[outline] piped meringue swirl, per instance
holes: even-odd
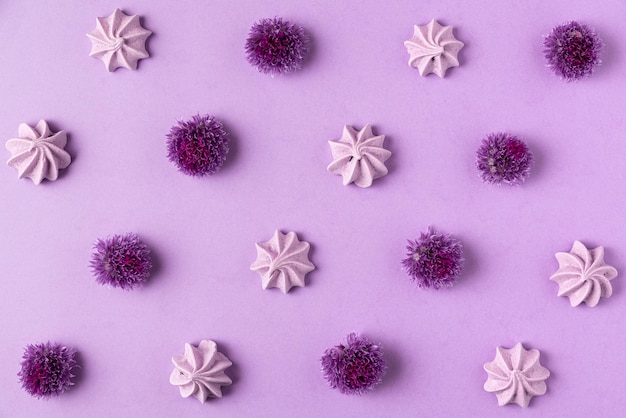
[[[217,351],[217,346],[215,342],[210,340],[202,340],[197,347],[187,343],[185,345],[185,351],[183,355],[175,356],[171,359],[176,368],[172,372],[169,380],[172,385],[178,386],[182,397],[186,398],[192,395],[203,403],[209,398],[213,397],[222,398],[222,392],[221,387],[232,384],[232,380],[225,374],[224,370],[231,366],[232,362],[223,354]]]
[[[328,165],[327,169],[330,173],[343,176],[343,186],[352,183],[364,188],[372,185],[374,179],[384,176],[389,172],[384,162],[391,156],[391,152],[383,147],[385,136],[381,135],[375,136],[370,125],[368,124],[359,131],[348,125],[344,126],[341,138],[335,141],[329,141],[333,161]]]
[[[18,131],[19,137],[10,139],[6,143],[6,148],[11,152],[12,156],[6,163],[18,170],[18,178],[30,178],[37,186],[44,178],[53,181],[57,179],[59,170],[68,167],[71,162],[71,155],[64,149],[67,143],[67,136],[65,131],[52,132],[47,122],[42,119],[33,128],[24,123],[20,125]]]
[[[440,77],[444,77],[446,72],[449,68],[459,66],[458,55],[459,51],[463,48],[464,43],[456,39],[454,35],[452,26],[442,26],[434,19],[426,25],[422,26],[414,25],[414,34],[412,38],[404,42],[410,57],[408,62],[411,67],[417,68],[421,76],[425,76],[433,72]]]
[[[520,342],[510,349],[497,346],[494,360],[483,365],[488,376],[483,388],[488,392],[495,393],[499,406],[514,403],[522,407],[527,407],[532,397],[545,394],[547,390],[545,381],[550,375],[550,371],[539,363],[540,353],[537,349],[526,350]]]
[[[137,64],[138,60],[150,57],[145,46],[147,38],[153,33],[142,27],[139,15],[126,15],[120,9],[116,9],[111,15],[105,18],[97,18],[96,28],[87,34],[92,43],[92,48],[89,56],[101,59],[104,63],[106,69],[110,72],[115,71],[117,68],[122,67],[133,70],[137,68]]]
[[[601,246],[590,250],[579,241],[575,241],[570,252],[557,252],[555,256],[559,264],[559,269],[549,279],[559,284],[558,296],[567,296],[572,307],[585,303],[592,308],[598,304],[601,297],[609,298],[612,294],[612,287],[610,280],[614,279],[618,274],[617,270],[604,262],[604,248]]]
[[[257,254],[257,258],[251,266],[251,270],[255,271],[262,277],[262,288],[265,289],[276,287],[280,289],[283,293],[287,293],[292,287],[305,287],[305,275],[315,269],[314,265],[309,259],[308,255],[310,248],[309,242],[299,240],[295,232],[291,232],[284,234],[277,230],[269,241],[256,244]]]

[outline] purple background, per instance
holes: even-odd
[[[222,417],[369,416],[620,416],[626,405],[624,317],[626,313],[623,272],[613,283],[614,295],[595,308],[571,308],[548,277],[558,268],[553,253],[569,250],[574,239],[606,248],[606,260],[621,272],[626,271],[625,181],[626,35],[624,0],[430,1],[146,1],[121,3],[108,1],[1,1],[0,139],[16,137],[18,125],[47,119],[55,130],[67,130],[73,162],[58,181],[35,186],[7,165],[0,170],[0,253],[3,301],[0,307],[0,415],[8,417],[67,417],[218,416]],[[223,120],[233,139],[233,150],[221,173],[198,180],[180,174],[166,158],[165,135],[174,122],[198,113],[210,113]],[[493,359],[496,345],[511,346],[520,341],[541,351],[542,363],[552,371],[546,396],[534,398],[528,411],[514,405],[498,408],[495,396],[484,391],[483,363]],[[319,356],[354,330],[382,344],[390,369],[380,387],[364,397],[349,397],[329,389],[319,371]],[[314,45],[303,71],[276,79],[259,73],[245,62],[243,47],[249,27],[260,18],[281,16],[304,26]],[[96,284],[87,265],[94,240],[125,231],[137,233],[152,247],[158,266],[148,286],[130,293]],[[458,237],[464,244],[467,263],[461,279],[451,290],[418,290],[401,269],[407,238],[416,238],[429,224]],[[346,186],[325,170],[331,158],[327,140],[339,139],[344,123],[359,128],[368,123],[388,139],[390,173],[368,189]],[[572,18],[594,26],[606,43],[603,64],[589,80],[565,84],[544,67],[541,36]],[[24,345],[50,340],[78,348],[83,366],[77,385],[61,397],[47,401],[33,399],[21,389],[16,376]],[[110,15],[115,7],[143,17],[143,25],[154,32],[148,43],[151,58],[140,61],[139,70],[108,73],[100,61],[89,57],[90,43],[85,33],[95,28],[95,17]],[[318,268],[307,276],[307,286],[284,295],[277,289],[262,291],[259,276],[248,269],[256,255],[254,242],[268,240],[276,229],[293,230],[312,244],[312,260]],[[234,381],[221,398],[204,404],[184,398],[168,382],[172,356],[205,338],[214,340],[235,365],[227,371]],[[482,137],[492,131],[509,131],[526,140],[537,161],[528,183],[518,188],[483,185],[474,169],[474,155]],[[450,69],[446,78],[422,77],[408,66],[403,41],[432,18],[455,27],[455,35],[465,43],[459,68]]]

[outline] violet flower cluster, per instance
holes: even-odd
[[[23,359],[21,363],[21,368],[18,374],[22,387],[31,395],[38,398],[48,398],[53,396],[57,396],[64,392],[75,383],[70,380],[75,376],[71,370],[78,366],[75,356],[76,354],[75,350],[58,344],[47,343],[27,345],[24,350]]]
[[[490,133],[483,141],[476,154],[476,165],[483,181],[488,183],[497,184],[504,183],[514,185],[522,184],[528,177],[534,161],[533,156],[526,144],[515,136],[507,133]]]
[[[386,367],[381,348],[371,342],[367,338],[359,336],[355,333],[349,333],[346,345],[341,344],[335,347],[326,350],[321,359],[322,371],[324,377],[328,382],[331,388],[335,388],[345,394],[357,394],[361,395],[373,389],[374,386],[380,383],[386,371]]]
[[[140,240],[136,234],[130,233],[123,235],[115,235],[104,240],[98,239],[94,246],[90,265],[97,282],[104,285],[130,290],[142,285],[149,279],[152,263],[149,248]]]
[[[278,74],[292,72],[300,69],[303,61],[309,49],[309,40],[302,27],[281,18],[280,17],[262,19],[251,27],[245,46],[248,62],[257,68],[261,73]]]
[[[592,28],[584,24],[580,24],[574,20],[565,24],[554,27],[550,34],[545,37],[544,42],[544,54],[547,61],[547,66],[557,75],[567,81],[579,80],[587,77],[592,74],[597,66],[601,63],[600,54],[604,46],[602,41]]]
[[[192,176],[203,176],[213,174],[221,168],[229,151],[228,133],[224,130],[222,123],[212,116],[208,115],[196,115],[189,121],[179,121],[177,125],[172,127],[167,136],[167,143],[168,157],[178,168],[182,173]]]
[[[437,233],[431,226],[425,233],[421,233],[419,238],[413,241],[408,239],[409,245],[406,247],[408,251],[407,256],[402,262],[404,269],[420,288],[439,288],[452,286],[459,276],[464,264],[462,246],[459,240],[448,234]]]

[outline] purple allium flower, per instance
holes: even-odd
[[[504,183],[514,185],[522,184],[530,174],[530,170],[533,164],[533,156],[526,144],[515,136],[507,133],[490,133],[483,140],[476,154],[476,164],[480,175],[484,182],[495,184]]]
[[[407,258],[401,262],[407,272],[420,288],[428,288],[432,287],[436,289],[452,286],[461,272],[464,262],[462,246],[459,240],[448,234],[437,233],[432,227],[428,227],[427,233],[421,233],[419,239],[414,241],[408,240],[407,252]]]
[[[140,240],[136,234],[131,233],[123,235],[115,235],[104,240],[99,239],[95,243],[90,265],[98,284],[109,285],[127,290],[131,290],[144,284],[150,275],[152,265],[149,248]]]
[[[342,394],[357,394],[361,395],[373,389],[374,386],[381,382],[382,378],[386,371],[386,367],[381,348],[371,342],[367,338],[359,336],[355,333],[350,333],[347,337],[347,345],[342,344],[326,350],[321,359],[323,377],[329,382],[330,387],[339,389]]]
[[[75,359],[76,350],[57,344],[52,344],[48,342],[44,344],[27,345],[24,350],[23,358],[18,376],[23,388],[31,395],[38,398],[48,398],[53,396],[57,396],[64,392],[74,384],[71,380],[74,376],[72,369],[79,366]]]
[[[262,19],[251,27],[245,46],[248,62],[258,68],[259,72],[274,74],[286,73],[300,69],[305,56],[309,48],[309,40],[304,32],[303,28],[279,17]]]
[[[177,125],[172,127],[167,136],[168,159],[176,164],[179,170],[186,175],[195,176],[202,176],[215,173],[220,169],[224,162],[229,149],[228,134],[224,129],[222,123],[210,115],[196,115],[189,121],[179,121]]]
[[[551,33],[544,38],[544,54],[547,61],[547,65],[554,73],[567,81],[577,80],[582,79],[592,74],[601,61],[599,57],[604,45],[600,38],[590,26],[573,21],[553,28]]]

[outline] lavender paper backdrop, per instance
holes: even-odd
[[[571,308],[548,277],[558,268],[553,253],[568,250],[575,239],[606,248],[606,261],[626,273],[625,179],[626,4],[622,0],[432,1],[126,1],[1,1],[0,140],[16,136],[18,124],[46,118],[55,129],[67,130],[73,162],[58,181],[35,186],[8,167],[0,168],[0,259],[3,297],[0,312],[0,417],[293,417],[622,416],[625,409],[624,276],[614,279],[614,295],[596,308]],[[204,179],[185,178],[165,157],[165,134],[177,119],[208,112],[223,120],[233,139],[233,152],[220,174]],[[499,408],[494,395],[484,392],[482,364],[492,359],[497,345],[511,346],[519,341],[542,352],[542,361],[552,372],[546,396],[534,398],[528,411],[515,406]],[[353,330],[382,343],[390,368],[382,385],[365,397],[349,397],[330,390],[321,377],[318,360],[324,349],[339,343]],[[314,47],[302,72],[274,79],[257,72],[244,60],[243,45],[250,25],[262,17],[282,16],[306,27]],[[467,264],[461,279],[453,289],[429,292],[414,287],[400,267],[406,241],[430,225],[457,236],[465,244]],[[96,285],[87,266],[95,238],[135,231],[153,248],[158,267],[149,285],[129,293]],[[343,124],[366,125],[387,136],[390,173],[368,189],[341,186],[341,178],[325,172],[331,157],[327,141],[340,137]],[[51,339],[78,348],[83,366],[76,386],[60,398],[44,401],[31,398],[20,388],[16,374],[24,345]],[[553,26],[573,19],[593,25],[607,44],[603,64],[589,80],[565,84],[544,67],[541,42]],[[312,259],[318,268],[308,276],[307,286],[286,294],[261,289],[260,278],[248,269],[255,257],[254,242],[269,239],[275,229],[293,230],[312,244]],[[235,364],[228,372],[235,384],[224,390],[225,397],[202,405],[194,399],[183,399],[168,381],[172,356],[205,338],[214,339]],[[154,32],[147,45],[151,54],[135,71],[106,72],[101,62],[89,57],[90,43],[84,34],[94,28],[96,16],[108,16],[115,7],[143,16],[143,25]],[[475,151],[486,132],[511,131],[527,141],[537,160],[529,181],[521,188],[482,185],[473,165]],[[422,77],[408,65],[403,41],[411,36],[413,24],[426,24],[432,17],[455,28],[456,36],[465,43],[459,68],[450,69],[446,78]]]

